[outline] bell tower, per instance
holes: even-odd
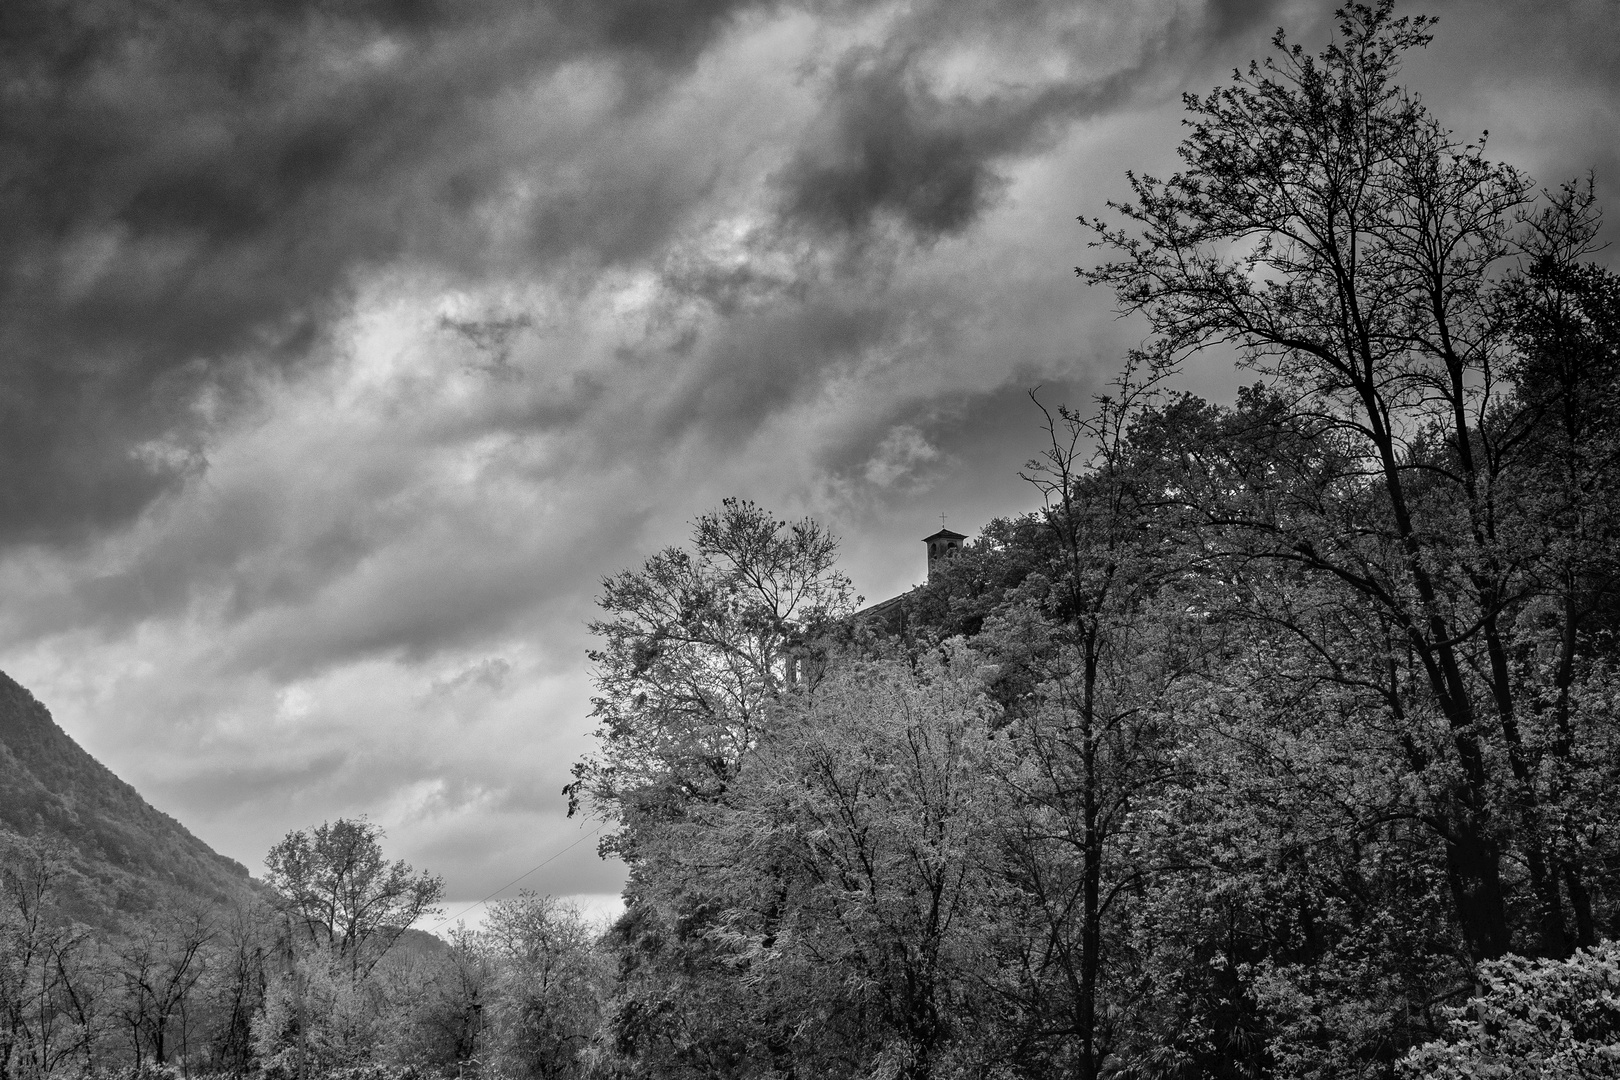
[[[937,566],[941,566],[944,560],[954,556],[961,548],[967,537],[962,534],[942,528],[938,531],[922,540],[927,546],[927,569],[929,582],[933,581]]]

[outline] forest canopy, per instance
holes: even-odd
[[[1150,335],[1090,409],[1040,408],[1049,447],[1024,473],[1041,509],[994,523],[899,602],[854,615],[822,531],[737,502],[698,523],[696,538],[607,583],[597,663],[600,753],[579,766],[569,794],[617,828],[605,846],[630,862],[627,913],[607,941],[620,966],[608,1019],[621,1070],[647,1076],[1226,1076],[1613,1075],[1620,1024],[1613,946],[1620,912],[1616,644],[1620,417],[1620,280],[1594,261],[1600,212],[1590,179],[1548,189],[1445,128],[1399,81],[1402,60],[1429,43],[1432,23],[1379,5],[1343,8],[1334,44],[1315,56],[1277,34],[1274,53],[1205,96],[1189,96],[1180,172],[1129,176],[1131,196],[1087,224],[1098,256],[1076,273],[1144,321]],[[1252,381],[1226,406],[1178,390],[1179,371],[1235,351]],[[716,523],[747,520],[748,545],[715,545]],[[800,620],[775,598],[818,597]]]

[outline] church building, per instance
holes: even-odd
[[[926,566],[928,583],[932,583],[938,570],[943,567],[944,562],[959,553],[968,536],[943,528],[924,538],[922,542],[926,545]],[[854,619],[864,622],[883,623],[890,632],[896,632],[906,623],[905,603],[915,590],[914,589],[865,608],[855,614]]]
[[[967,537],[942,527],[939,531],[922,539],[927,546],[927,568],[928,582],[932,582],[937,568],[942,565],[944,560],[953,556],[959,551]]]

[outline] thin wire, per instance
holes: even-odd
[[[523,874],[499,888],[455,915],[445,917],[431,927],[429,932],[435,931],[441,926],[454,919],[458,919],[531,875],[546,865],[585,841],[595,836],[605,827],[605,822],[588,834],[582,836],[564,848],[556,852]]]

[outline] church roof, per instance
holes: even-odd
[[[964,535],[947,529],[942,528],[941,530],[927,537],[923,537],[923,542],[931,542],[937,540],[964,540],[968,538]]]
[[[886,618],[893,612],[902,607],[913,589],[907,592],[858,610],[851,618],[860,621],[876,618]]]

